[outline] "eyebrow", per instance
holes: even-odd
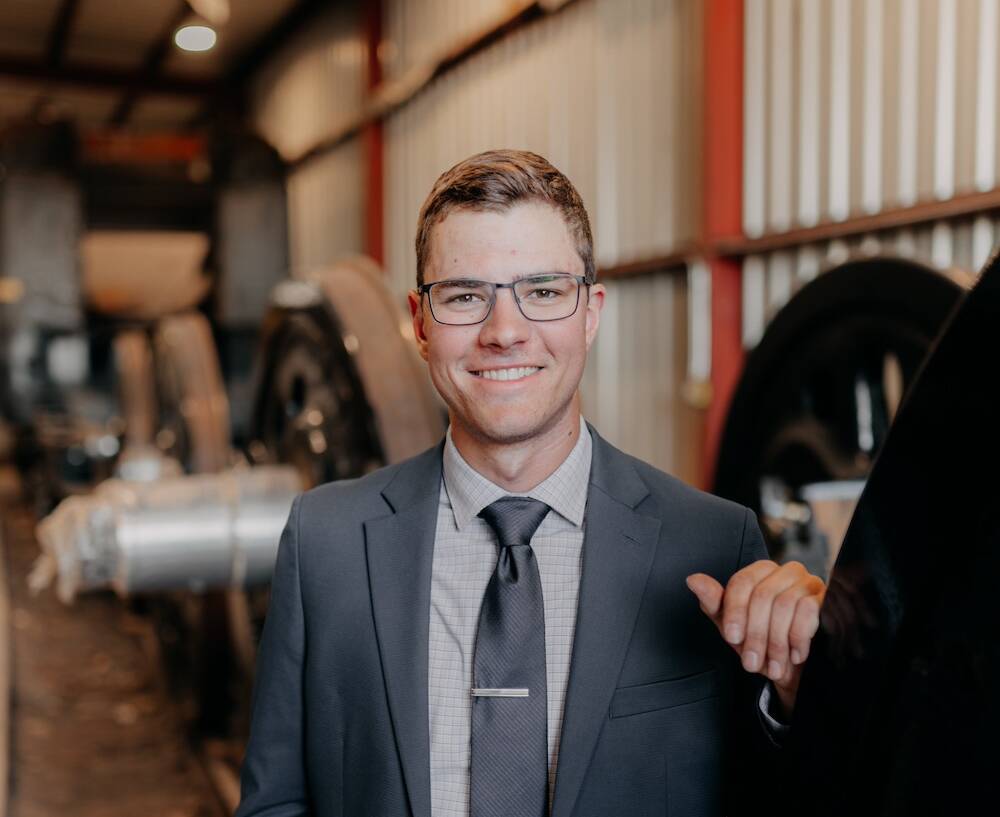
[[[546,271],[515,275],[511,283],[530,278],[543,277],[561,275],[571,275],[571,273],[559,270],[554,271]]]
[[[512,279],[511,283],[517,282],[521,280],[543,277],[560,276],[571,276],[572,273],[560,270],[554,271],[534,272],[515,275]],[[476,283],[493,283],[483,279],[469,278],[464,277],[462,278],[448,278],[434,283],[442,283],[459,284],[475,282]]]

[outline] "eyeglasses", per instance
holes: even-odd
[[[470,325],[484,322],[490,314],[495,303],[498,289],[511,289],[515,301],[524,318],[534,321],[553,321],[571,317],[577,310],[581,285],[588,285],[584,276],[557,273],[532,276],[509,283],[499,283],[470,279],[445,280],[420,285],[416,290],[422,295],[427,293],[433,318],[439,323],[447,325]]]

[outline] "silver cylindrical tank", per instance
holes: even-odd
[[[147,591],[175,589],[203,590],[210,587],[250,587],[270,581],[279,538],[293,499],[302,488],[296,469],[283,466],[268,466],[139,482],[112,479],[104,482],[90,496],[66,498],[39,526],[37,533],[43,552],[32,578],[36,588],[57,580],[58,595],[67,602],[79,592],[110,587],[121,595]]]

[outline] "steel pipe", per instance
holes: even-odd
[[[38,525],[37,535],[43,551],[30,581],[36,590],[56,580],[58,596],[68,603],[79,592],[110,587],[122,596],[138,592],[184,589],[200,592],[213,587],[248,588],[270,581],[279,538],[294,496],[303,488],[295,468],[278,466],[237,469],[210,475],[199,474],[142,482],[113,479],[103,482],[90,496],[69,497]]]

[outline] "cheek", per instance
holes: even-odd
[[[553,356],[570,368],[575,368],[585,359],[587,351],[585,324],[581,322],[569,327],[565,327],[565,331],[553,333],[546,339],[546,345]]]
[[[427,359],[431,369],[440,374],[444,373],[451,369],[461,368],[466,351],[474,341],[462,337],[458,337],[456,332],[446,335],[439,335],[432,337],[427,345]]]

